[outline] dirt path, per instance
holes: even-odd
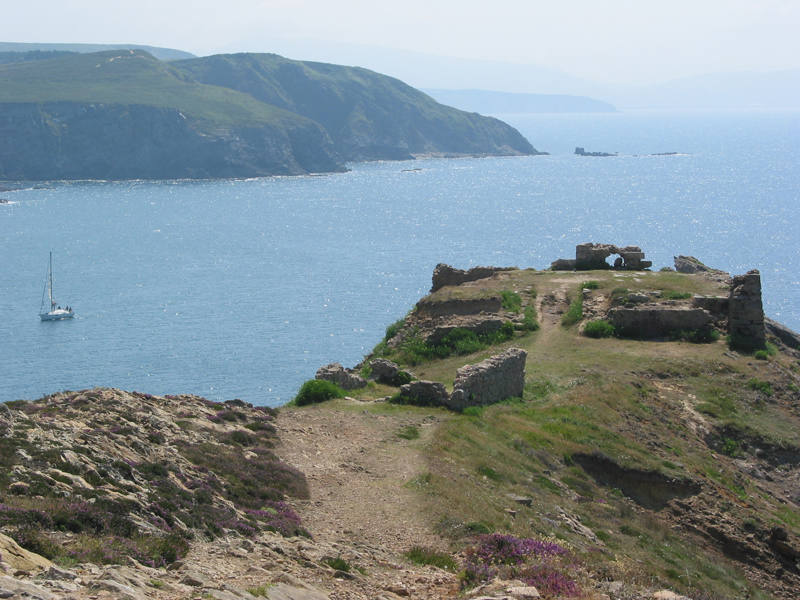
[[[565,280],[553,280],[558,285],[552,291],[542,295],[538,299],[537,307],[540,323],[540,331],[538,341],[540,345],[560,326],[562,316],[569,307],[569,301],[567,297],[567,290],[576,283],[571,280],[563,279]]]
[[[280,412],[277,424],[281,433],[281,444],[276,450],[280,457],[306,474],[310,490],[310,501],[297,504],[304,524],[318,542],[340,548],[343,556],[365,570],[365,587],[375,593],[379,590],[407,591],[414,598],[445,598],[455,593],[457,585],[455,576],[444,571],[415,566],[402,558],[403,552],[416,545],[446,550],[447,543],[433,532],[432,524],[425,521],[419,510],[419,493],[410,482],[427,473],[427,467],[420,449],[429,438],[441,417],[403,414],[376,414],[372,412],[319,405],[303,409],[285,409]],[[404,428],[417,428],[420,439],[408,441],[397,435]],[[356,598],[352,595],[330,596]]]

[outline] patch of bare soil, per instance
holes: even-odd
[[[277,419],[282,442],[276,450],[279,456],[306,474],[310,490],[310,500],[296,503],[296,507],[315,542],[339,549],[343,558],[364,571],[357,579],[341,582],[330,598],[370,598],[408,592],[413,598],[446,598],[457,593],[456,575],[445,571],[414,565],[403,558],[402,554],[415,545],[446,551],[448,543],[436,534],[419,509],[420,493],[414,482],[423,481],[428,469],[421,449],[441,417],[403,414],[378,414],[368,411],[349,411],[318,405],[308,409],[283,409]],[[397,434],[415,427],[421,437],[417,440],[405,440]]]

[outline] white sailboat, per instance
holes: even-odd
[[[56,301],[53,294],[53,280],[52,257],[52,252],[50,252],[48,272],[42,299],[39,316],[42,321],[60,320],[74,318],[74,312],[71,307],[62,308]],[[49,311],[45,308],[47,307],[46,300],[49,301]]]

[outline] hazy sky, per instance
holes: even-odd
[[[367,0],[139,0],[123,2],[111,0],[0,0],[0,41],[137,43],[178,48],[202,55],[218,52],[247,51],[294,53],[292,57],[336,61],[335,44],[353,44],[414,51],[456,57],[534,64],[559,69],[576,76],[603,82],[654,82],[682,76],[721,71],[768,70],[800,67],[800,0],[404,0],[397,2]]]

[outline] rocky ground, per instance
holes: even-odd
[[[365,410],[366,404],[347,399],[335,405],[283,410],[274,422],[281,437],[274,450],[281,459],[306,473],[309,499],[296,498],[291,502],[311,536],[285,536],[270,530],[243,537],[230,529],[212,540],[199,536],[191,542],[185,555],[167,565],[149,566],[131,557],[120,560],[121,565],[57,560],[61,566],[19,547],[10,537],[0,534],[0,598],[99,600],[107,598],[133,600],[222,599],[318,600],[475,597],[488,598],[535,598],[535,591],[519,581],[496,581],[464,595],[454,571],[413,564],[403,554],[415,545],[447,551],[449,546],[419,509],[420,491],[414,483],[425,473],[426,463],[422,448],[438,423],[447,416],[388,410]],[[113,403],[131,417],[128,423],[137,423],[135,416],[166,420],[171,406],[183,415],[182,421],[218,415],[218,407],[191,397],[167,399],[132,394],[115,390],[93,390],[45,400],[37,412],[17,405],[5,412],[5,422],[21,423],[45,446],[58,442],[62,457],[90,422],[74,418],[61,422],[55,412],[48,415],[46,427],[40,413],[53,406],[81,403],[80,398],[98,398],[106,407]],[[583,595],[587,598],[669,598],[623,585],[601,588]],[[123,440],[110,434],[102,452],[112,455],[117,452],[141,459],[134,434]],[[54,538],[63,546],[73,545],[82,534],[66,531]],[[18,491],[24,487],[24,470],[19,462],[14,472]],[[228,433],[237,428],[225,420],[215,425],[217,433]],[[5,490],[3,501],[18,504],[23,496]],[[172,431],[171,443],[177,446],[179,428],[160,424]],[[34,473],[53,477],[57,465]],[[407,440],[402,433],[417,430],[420,438]],[[33,496],[33,505],[45,507],[47,499]],[[237,406],[242,415],[254,412],[246,406]],[[92,418],[109,418],[96,412]],[[4,530],[14,529],[6,522]],[[66,482],[59,488],[66,493]]]

